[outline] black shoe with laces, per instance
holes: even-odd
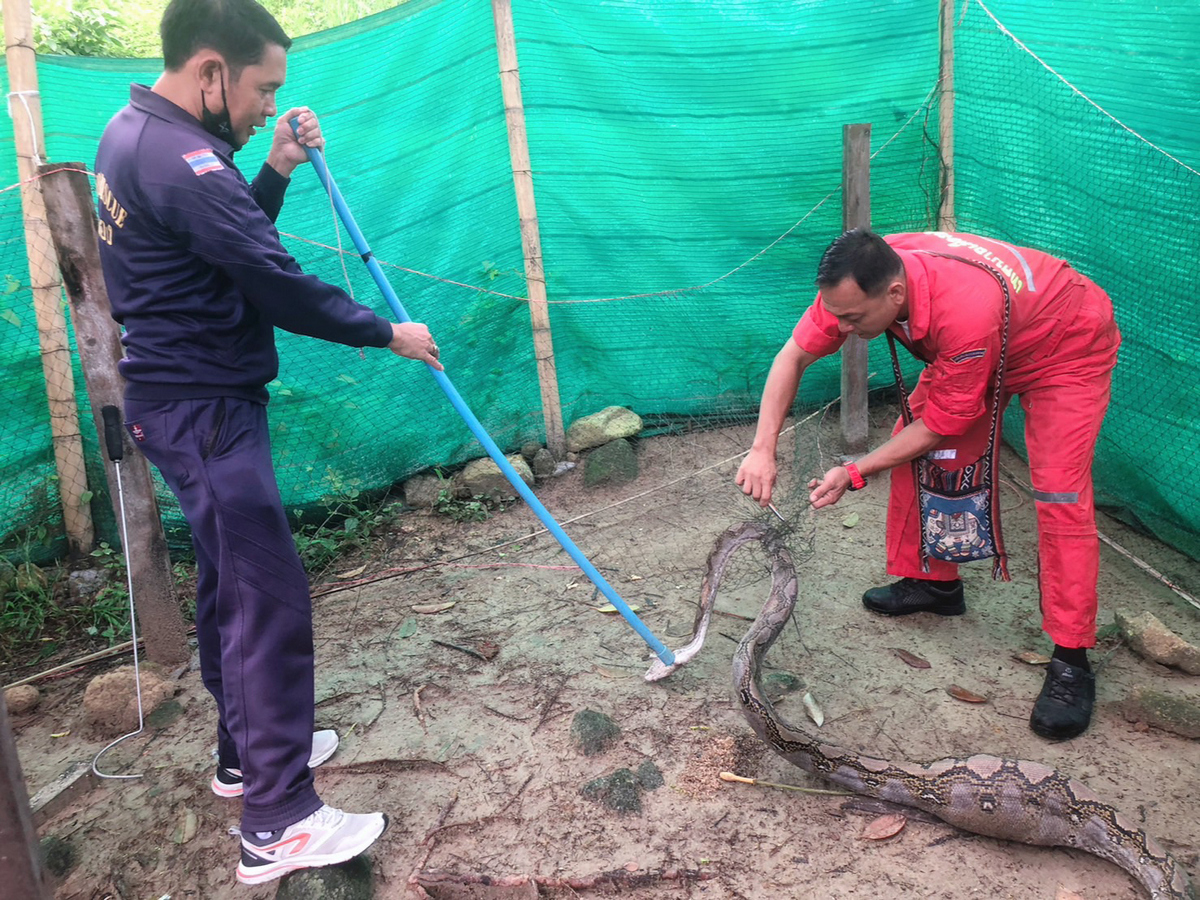
[[[1046,677],[1040,694],[1034,705],[1030,720],[1031,731],[1042,737],[1054,740],[1063,740],[1075,737],[1083,733],[1089,725],[1093,709],[1095,696],[1095,675],[1090,670],[1068,664],[1060,659],[1052,659],[1048,666]]]
[[[892,616],[905,615],[918,612],[931,612],[944,616],[962,615],[966,610],[961,580],[947,581],[935,581],[912,578],[904,578],[888,586],[870,589],[863,594],[863,604],[869,611]]]

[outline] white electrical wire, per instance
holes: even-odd
[[[134,596],[133,582],[128,555],[129,544],[128,539],[126,515],[120,469],[120,463],[114,460],[114,467],[116,474],[118,499],[121,517],[121,529],[122,547],[125,553],[125,563],[129,603],[136,697],[138,713],[138,729],[111,742],[96,754],[92,762],[92,772],[99,777],[113,779],[138,779],[142,774],[125,775],[107,774],[100,771],[98,765],[101,756],[119,743],[144,731],[144,720],[137,644],[138,640]]]
[[[7,93],[9,116],[13,119],[12,106],[13,97],[20,99],[29,120],[30,133],[33,144],[32,151],[32,160],[35,167],[40,166],[43,162],[38,145],[38,132],[33,114],[28,101],[27,97],[40,97],[40,92],[35,90],[27,90],[23,91],[15,91]]]

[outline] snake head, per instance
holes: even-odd
[[[656,659],[652,664],[643,677],[646,682],[655,682],[665,678],[681,666],[682,662],[677,660],[677,662],[669,666]]]

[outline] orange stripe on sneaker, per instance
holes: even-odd
[[[298,842],[297,846],[292,848],[284,854],[285,857],[295,855],[303,851],[311,839],[311,833],[302,833],[293,836],[286,840],[274,845],[263,847],[255,847],[254,849],[260,852],[274,852],[280,850],[290,844]]]

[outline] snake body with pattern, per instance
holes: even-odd
[[[952,825],[977,834],[1035,845],[1069,847],[1089,852],[1117,864],[1137,880],[1154,900],[1196,900],[1186,871],[1158,842],[1081,783],[1042,763],[981,754],[920,764],[890,761],[863,755],[819,740],[781,719],[757,683],[762,660],[791,615],[797,598],[797,580],[792,559],[778,532],[762,523],[748,522],[728,529],[716,540],[703,582],[696,630],[711,614],[722,573],[734,551],[750,542],[760,542],[770,560],[773,575],[770,596],[737,649],[733,662],[733,680],[745,717],[758,736],[777,754],[803,769],[860,794],[927,812]]]

